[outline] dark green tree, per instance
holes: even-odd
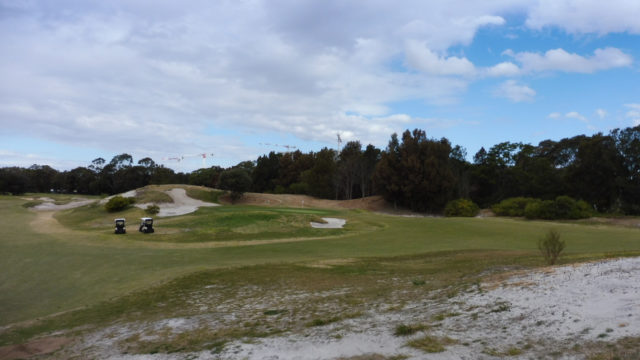
[[[452,199],[455,194],[457,180],[452,172],[450,158],[452,148],[447,139],[436,140],[427,138],[423,130],[416,129],[412,132],[404,131],[402,138],[402,143],[398,144],[397,136],[393,136],[376,169],[376,182],[382,194],[387,200],[410,208],[415,211],[441,211],[447,202]]]
[[[219,187],[224,190],[230,191],[232,203],[241,198],[243,194],[251,188],[251,178],[247,172],[243,169],[239,168],[224,171],[220,174]]]

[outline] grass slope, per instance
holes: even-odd
[[[202,277],[221,277],[230,285],[249,281],[286,283],[289,278],[309,281],[311,274],[315,282],[329,286],[356,281],[367,284],[371,276],[405,276],[409,285],[414,278],[442,279],[428,284],[445,285],[464,277],[467,271],[481,272],[491,267],[513,264],[528,266],[543,265],[536,249],[536,240],[549,229],[557,229],[567,243],[567,255],[563,262],[640,252],[640,231],[636,229],[494,218],[411,218],[387,216],[361,211],[340,212],[329,210],[247,207],[223,207],[202,209],[192,215],[158,220],[159,233],[145,236],[130,227],[127,236],[111,235],[113,217],[98,206],[89,206],[62,212],[58,215],[61,225],[54,221],[42,222],[42,213],[36,213],[21,206],[28,201],[15,197],[0,196],[0,227],[4,230],[0,242],[0,326],[83,307],[104,315],[91,315],[85,310],[75,311],[61,317],[53,317],[53,322],[26,328],[25,332],[0,335],[3,343],[20,341],[40,331],[85,323],[110,321],[119,317],[131,301],[149,304],[149,296],[166,290],[178,294],[193,283],[202,285]],[[345,230],[313,231],[305,225],[310,217],[327,215],[349,219]],[[221,239],[248,241],[257,239],[314,238],[320,234],[322,238],[310,241],[281,242],[246,246],[215,246],[215,234],[225,233],[229,234]],[[298,265],[351,258],[363,259],[326,270],[302,268]],[[128,219],[143,216],[141,209],[129,209],[125,214]],[[143,289],[182,276],[181,280],[154,288],[150,293]],[[175,309],[182,307],[180,299],[170,300],[178,304]],[[31,225],[34,220],[39,228],[36,232]],[[266,235],[260,229],[270,229]]]

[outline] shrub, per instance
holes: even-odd
[[[562,219],[578,219],[590,217],[592,213],[589,205],[584,201],[579,201],[567,196],[560,196],[553,200],[533,200],[526,206],[524,216],[530,219],[545,219],[549,220]]]
[[[136,202],[134,198],[123,197],[118,195],[111,198],[105,205],[105,209],[110,212],[113,212],[120,211],[128,207],[132,204]]]
[[[525,216],[525,209],[528,204],[534,201],[537,201],[537,199],[525,197],[515,197],[502,200],[501,202],[492,206],[492,210],[496,215],[501,216],[520,217]]]
[[[459,199],[450,201],[446,204],[444,212],[445,216],[450,217],[473,217],[477,215],[479,211],[479,207],[475,203],[470,200],[466,199]]]
[[[145,210],[146,213],[151,215],[155,215],[159,213],[160,209],[158,205],[148,205]]]
[[[553,210],[554,206],[552,200],[546,200],[534,199],[527,204],[525,208],[524,214],[527,219],[555,219],[555,214]]]
[[[309,188],[308,184],[303,182],[298,182],[300,183],[294,183],[289,186],[289,192],[293,194],[308,194],[309,190]]]
[[[561,253],[565,247],[565,242],[560,240],[560,235],[557,231],[553,230],[549,230],[545,237],[538,240],[538,248],[543,256],[546,262],[550,265],[554,265]]]

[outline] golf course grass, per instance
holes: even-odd
[[[371,298],[388,297],[396,290],[423,292],[448,286],[466,286],[488,271],[543,266],[544,262],[537,250],[537,241],[550,229],[557,230],[567,245],[561,264],[617,256],[640,255],[640,230],[628,227],[535,221],[501,218],[448,218],[391,216],[359,210],[337,210],[239,206],[204,207],[189,215],[156,219],[156,234],[140,234],[135,220],[146,215],[142,209],[132,208],[120,213],[109,213],[96,204],[55,212],[36,212],[22,205],[32,200],[20,197],[0,196],[0,254],[0,327],[24,322],[0,333],[0,344],[19,343],[39,334],[86,325],[106,324],[123,318],[144,319],[197,313],[197,308],[186,303],[192,293],[206,285],[225,289],[220,296],[230,298],[237,295],[238,288],[250,285],[302,291],[346,287],[361,289],[339,301],[338,317],[356,313]],[[331,320],[334,312],[318,308],[309,310],[309,318],[299,316],[299,322],[287,325],[288,329]],[[344,229],[312,229],[308,223],[322,217],[335,217],[348,220]],[[127,217],[128,234],[113,235],[114,217]],[[233,336],[244,336],[240,328],[228,329]],[[267,323],[250,329],[268,333]],[[400,279],[397,285],[389,286],[390,278]],[[427,286],[415,287],[416,282]]]

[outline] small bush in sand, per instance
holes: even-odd
[[[148,205],[145,210],[146,213],[151,215],[155,215],[159,213],[160,209],[158,205]]]
[[[456,344],[459,342],[457,340],[445,337],[426,336],[409,342],[408,341],[407,345],[414,348],[430,353],[442,352],[446,350],[446,346]]]
[[[135,199],[133,198],[124,197],[120,196],[115,196],[109,200],[105,205],[105,209],[110,212],[114,212],[123,210],[128,207],[135,202]]]
[[[421,324],[405,325],[407,324],[401,324],[397,326],[396,327],[394,333],[395,336],[406,336],[411,335],[417,332],[425,330],[427,328],[425,325]]]
[[[538,248],[543,256],[546,262],[550,265],[554,265],[565,247],[565,242],[560,239],[560,235],[557,231],[553,230],[549,230],[545,237],[538,241]]]

